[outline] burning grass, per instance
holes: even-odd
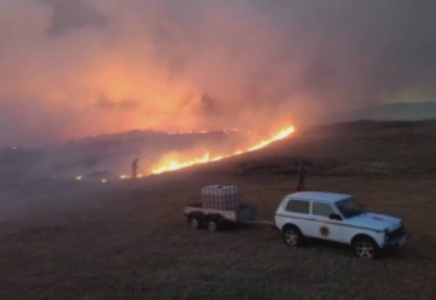
[[[293,126],[288,127],[283,129],[276,133],[271,137],[245,149],[241,150],[237,150],[232,153],[228,154],[216,155],[211,155],[208,151],[203,157],[186,160],[179,160],[169,157],[164,156],[163,160],[156,164],[157,166],[152,168],[151,174],[160,174],[185,168],[200,164],[219,161],[223,159],[255,151],[266,147],[272,143],[286,138],[290,136],[295,130]]]

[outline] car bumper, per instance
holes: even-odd
[[[410,238],[410,236],[409,234],[405,234],[403,235],[390,241],[386,242],[385,243],[383,247],[383,248],[388,249],[398,249],[403,248]]]

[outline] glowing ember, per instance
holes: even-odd
[[[84,176],[80,175],[76,177],[76,181],[80,181],[84,178],[82,177]]]
[[[152,169],[151,174],[160,174],[166,172],[173,171],[189,167],[195,165],[218,161],[230,157],[240,155],[244,153],[255,151],[265,147],[276,141],[281,140],[289,136],[295,131],[294,127],[290,126],[280,131],[274,135],[270,138],[248,148],[244,150],[238,150],[231,154],[219,155],[211,157],[210,153],[206,153],[203,157],[187,161],[181,162],[174,160],[170,160],[164,163],[160,166]]]
[[[107,183],[107,179],[101,179],[101,183]]]

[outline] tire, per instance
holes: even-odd
[[[195,216],[193,216],[189,218],[188,223],[190,228],[194,230],[197,230],[201,228],[201,222],[199,218]]]
[[[218,229],[218,222],[215,220],[212,219],[208,220],[207,224],[207,228],[209,231],[210,232],[214,233],[218,231],[219,227]]]
[[[282,231],[282,237],[285,244],[291,247],[298,247],[302,245],[303,241],[303,237],[300,230],[296,227],[292,226],[286,226]]]
[[[353,242],[352,247],[354,255],[360,259],[369,260],[373,260],[377,258],[379,250],[379,248],[377,245],[371,238],[367,237],[358,237],[360,238],[356,238]]]

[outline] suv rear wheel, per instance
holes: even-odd
[[[300,246],[302,244],[302,240],[303,238],[301,233],[299,229],[293,226],[289,226],[282,230],[282,235],[284,243],[289,246],[294,247]]]

